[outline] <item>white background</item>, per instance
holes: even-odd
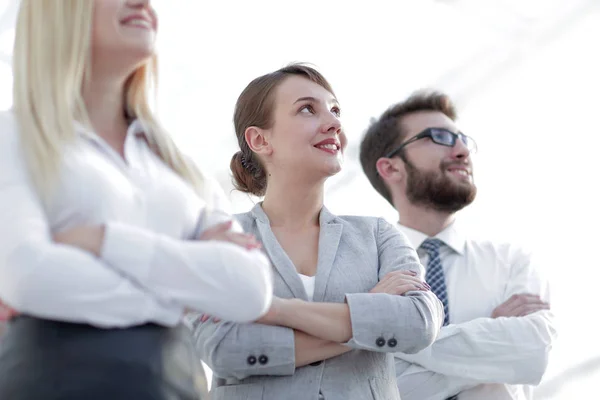
[[[600,129],[597,115],[600,104],[600,0],[375,0],[355,2],[336,0],[278,1],[272,0],[234,1],[154,0],[160,18],[159,49],[161,72],[158,113],[179,144],[209,173],[215,176],[231,196],[235,211],[247,211],[254,199],[230,191],[229,160],[237,148],[232,123],[233,106],[240,92],[251,79],[294,61],[309,61],[319,68],[332,84],[341,103],[344,125],[350,141],[344,171],[329,182],[326,205],[338,214],[382,215],[394,222],[396,213],[372,190],[359,165],[357,146],[370,118],[422,86],[446,90],[458,103],[461,129],[476,139],[480,150],[474,161],[479,194],[475,203],[460,216],[473,235],[516,241],[534,250],[541,267],[551,279],[553,292],[552,306],[559,318],[560,335],[538,398],[549,399],[585,398],[600,373],[600,346],[596,330],[598,280],[600,276],[597,227],[600,222],[597,170]],[[14,0],[0,0],[0,110],[11,107],[10,55],[14,36]]]

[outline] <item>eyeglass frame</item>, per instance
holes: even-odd
[[[431,128],[427,128],[418,134],[402,143],[396,148],[385,155],[385,158],[391,158],[403,149],[409,144],[421,139],[426,138],[431,138],[434,143],[440,145],[448,147],[454,147],[456,144],[458,138],[460,138],[464,145],[467,146],[467,139],[471,140],[473,144],[473,149],[468,149],[469,153],[477,153],[477,145],[475,141],[472,137],[468,136],[461,132],[455,133],[446,128],[429,127]],[[434,130],[439,130],[444,131],[450,134],[452,138],[452,143],[448,144],[437,142],[433,136],[432,131]]]

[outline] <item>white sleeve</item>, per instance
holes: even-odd
[[[206,187],[204,192],[208,198],[206,202],[208,205],[201,210],[195,231],[189,240],[197,239],[203,231],[217,224],[229,221],[233,221],[232,230],[236,232],[244,232],[241,226],[231,214],[232,207],[222,188],[214,178],[204,175],[204,182]]]
[[[12,122],[2,118],[0,136],[0,299],[22,313],[43,318],[90,324],[105,327],[126,327],[148,322],[154,322],[165,325],[175,325],[180,321],[183,309],[179,306],[162,302],[98,260],[90,254],[73,247],[53,243],[47,220],[37,195],[32,186],[24,163],[17,133]]]
[[[226,320],[236,322],[247,322],[255,320],[268,311],[272,298],[273,286],[270,262],[259,250],[249,251],[237,245],[226,242],[212,241],[181,241],[139,228],[119,223],[107,223],[101,257],[106,262],[153,292],[161,295],[167,301],[172,301]]]
[[[444,400],[463,391],[474,387],[480,384],[479,382],[461,377],[445,375],[430,371],[418,365],[410,363],[400,359],[396,359],[396,366],[397,383],[402,400]]]
[[[547,367],[549,353],[556,335],[554,318],[551,311],[545,309],[524,317],[480,318],[463,323],[443,327],[437,339],[432,346],[416,354],[396,353],[397,357],[438,373],[472,379],[485,383],[524,384],[535,385],[540,382]],[[514,294],[523,293],[537,294],[546,301],[549,297],[548,283],[531,264],[528,256],[521,253],[512,266],[511,274],[505,293],[506,300]]]
[[[176,302],[197,311],[201,311],[232,322],[245,322],[254,321],[267,312],[271,304],[273,288],[271,266],[267,258],[258,250],[249,251],[238,246],[225,242],[192,240],[199,236],[203,230],[222,222],[233,220],[232,230],[241,232],[242,228],[229,213],[230,204],[218,183],[206,177],[207,195],[211,197],[208,202],[209,206],[202,210],[199,217],[196,231],[190,241],[177,240],[124,224],[108,223],[101,257],[111,265],[131,277],[141,285],[162,296],[165,300]]]

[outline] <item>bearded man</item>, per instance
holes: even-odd
[[[533,385],[539,384],[546,369],[549,352],[556,335],[549,300],[548,283],[532,263],[529,254],[515,245],[470,239],[456,223],[456,213],[474,201],[477,191],[474,181],[472,155],[477,149],[475,141],[457,128],[455,106],[448,96],[440,92],[418,91],[403,102],[393,105],[370,125],[361,143],[360,158],[363,169],[372,185],[398,212],[398,229],[406,235],[418,254],[426,270],[426,280],[444,305],[445,315],[444,325],[434,345],[416,354],[396,353],[397,382],[403,400],[528,400],[532,399]]]

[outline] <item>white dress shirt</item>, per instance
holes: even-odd
[[[402,400],[443,400],[452,395],[460,392],[459,400],[530,400],[532,396],[532,386],[539,383],[547,366],[548,354],[555,336],[552,313],[548,311],[540,311],[524,317],[501,318],[491,319],[492,311],[514,294],[526,293],[537,294],[545,301],[549,301],[548,283],[531,263],[529,254],[514,246],[466,239],[454,223],[435,236],[445,244],[439,250],[445,276],[448,296],[450,325],[443,327],[437,339],[432,346],[416,354],[396,353],[396,372]],[[398,224],[399,230],[405,233],[418,253],[423,265],[427,268],[428,258],[426,252],[418,248],[427,237],[422,233]]]
[[[269,261],[258,251],[250,251],[226,242],[192,240],[204,229],[231,217],[218,210],[226,206],[223,195],[214,188],[215,203],[209,211],[204,201],[150,149],[141,123],[135,120],[128,129],[123,158],[100,137],[75,123],[78,139],[65,149],[58,185],[47,207],[43,207],[27,172],[15,117],[10,111],[0,114],[0,265],[0,298],[22,313],[43,318],[90,324],[103,327],[125,327],[150,322],[171,326],[180,322],[184,309],[200,310],[228,320],[247,321],[256,319],[268,309],[272,296],[272,279]],[[82,224],[106,224],[105,237],[100,258],[74,247],[53,243],[52,234]]]

